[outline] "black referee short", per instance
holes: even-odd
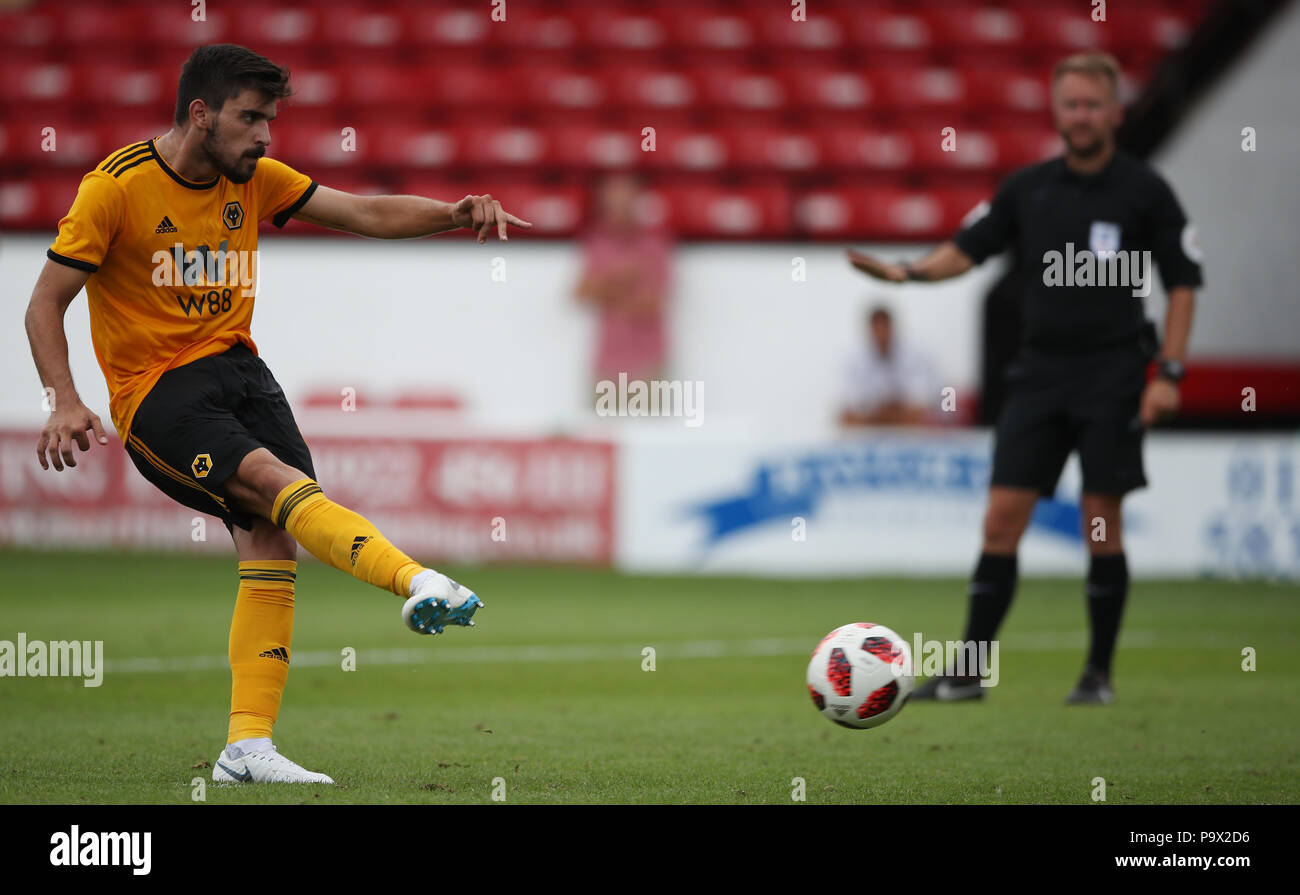
[[[281,461],[315,479],[312,457],[301,435],[285,395],[264,362],[248,347],[240,342],[223,353],[203,358],[165,372],[139,405],[128,434],[126,449],[140,473],[168,496],[187,507],[221,518],[229,531],[233,524],[250,531],[255,516],[234,505],[223,486],[247,454],[263,446]]]
[[[1070,451],[1078,449],[1085,493],[1121,495],[1147,485],[1141,452],[1144,429],[1139,419],[1140,399],[1146,383],[1146,369],[1155,352],[1153,335],[1147,332],[1140,341],[1080,354],[1046,354],[1026,349],[1006,372],[1007,395],[997,426],[992,478],[993,485],[1035,489],[1045,496],[1053,494]]]

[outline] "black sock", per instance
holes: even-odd
[[[1091,634],[1088,666],[1109,676],[1123,610],[1127,595],[1129,579],[1125,553],[1092,556],[1087,580],[1087,602]]]
[[[1017,554],[999,555],[983,553],[980,557],[971,581],[969,592],[969,613],[965,637],[966,641],[984,642],[993,640],[1009,607],[1015,592],[1017,581]]]

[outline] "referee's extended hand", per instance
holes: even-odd
[[[484,243],[493,226],[497,228],[498,236],[501,241],[508,241],[507,226],[512,225],[530,230],[532,224],[504,211],[499,201],[492,198],[489,193],[480,196],[468,195],[455,204],[452,210],[453,221],[459,226],[478,230],[478,244]]]
[[[99,417],[79,401],[71,406],[57,406],[48,419],[42,431],[37,447],[38,458],[42,468],[48,470],[51,461],[56,471],[62,471],[65,464],[69,467],[77,466],[72,448],[74,441],[83,453],[88,451],[90,446],[86,434],[87,430],[92,430],[100,444],[107,444],[108,440]]]
[[[908,278],[904,265],[884,262],[872,256],[849,249],[847,253],[848,259],[854,267],[874,278],[890,282],[905,282]]]
[[[1157,377],[1149,381],[1142,395],[1140,406],[1140,419],[1144,427],[1149,427],[1158,421],[1172,417],[1177,411],[1180,401],[1178,386],[1167,379]]]

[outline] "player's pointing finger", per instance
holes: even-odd
[[[508,222],[506,213],[503,210],[499,201],[493,200],[493,210],[497,225],[499,240],[504,241],[508,240],[507,233]]]

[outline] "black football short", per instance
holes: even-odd
[[[128,433],[126,449],[135,465],[144,477],[181,505],[221,518],[229,530],[233,524],[250,531],[255,516],[234,505],[223,486],[249,452],[264,446],[281,461],[315,479],[313,462],[284,394],[264,362],[245,345],[240,342],[223,353],[203,358],[165,372],[139,405]]]
[[[993,485],[1036,489],[1045,496],[1053,494],[1070,451],[1079,451],[1084,493],[1122,494],[1147,485],[1142,456],[1144,429],[1139,419],[1140,399],[1146,383],[1146,368],[1155,351],[1151,340],[1082,354],[1066,355],[1024,351],[1006,372],[1006,399],[997,425],[992,478]]]

